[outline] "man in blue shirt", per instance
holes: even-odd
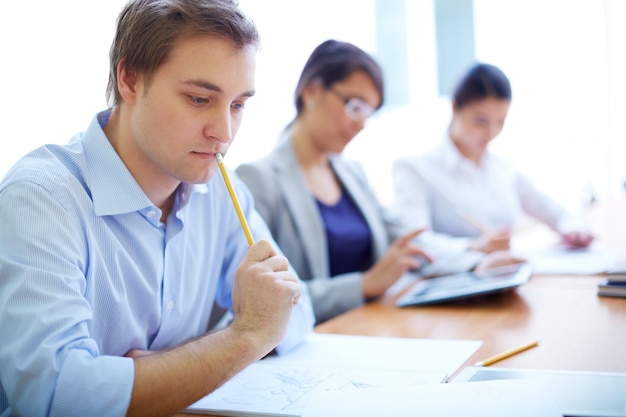
[[[108,92],[113,107],[97,115],[84,133],[77,135],[66,146],[46,145],[19,160],[0,185],[0,415],[73,416],[172,415],[210,392],[250,364],[274,350],[279,354],[299,343],[312,328],[314,320],[308,293],[275,245],[248,192],[236,176],[231,177],[256,243],[249,247],[224,183],[217,173],[216,153],[226,153],[241,123],[244,104],[254,93],[254,74],[258,37],[254,24],[241,14],[234,1],[133,0],[122,10],[110,54],[111,64]],[[227,327],[209,332],[213,302],[232,311],[234,319]]]

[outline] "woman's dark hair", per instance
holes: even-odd
[[[510,101],[512,97],[512,92],[509,80],[505,74],[497,67],[493,65],[484,63],[477,63],[471,67],[460,80],[455,89],[453,94],[453,98],[457,108],[461,108],[469,103],[491,97],[508,100]]]
[[[303,108],[302,93],[306,86],[313,81],[319,81],[326,89],[337,82],[345,79],[358,70],[363,70],[370,76],[381,98],[379,108],[383,105],[384,95],[384,87],[382,70],[378,63],[366,52],[352,44],[334,40],[327,40],[317,46],[308,59],[303,69],[295,91],[295,104],[298,116]]]

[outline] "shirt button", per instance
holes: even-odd
[[[156,212],[155,210],[151,210],[147,212],[147,216],[150,218],[152,218],[156,216]]]
[[[174,307],[174,302],[175,301],[172,300],[168,301],[166,306],[168,310],[172,310]]]

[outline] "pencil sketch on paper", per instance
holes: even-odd
[[[255,376],[248,374],[248,378],[240,383],[238,392],[234,392],[230,394],[224,394],[222,401],[234,405],[243,405],[257,407],[261,405],[286,411],[303,407],[309,394],[314,390],[339,390],[348,387],[367,387],[372,385],[340,375],[334,370],[298,368],[298,369],[288,368],[282,369],[269,369],[265,372],[260,372]]]
[[[446,376],[441,372],[422,372],[403,370],[388,370],[321,368],[264,366],[262,362],[235,377],[213,393],[202,400],[202,407],[211,410],[251,410],[289,415],[299,415],[304,408],[309,397],[313,392],[326,391],[333,391],[403,385],[416,385],[428,383],[440,383]]]

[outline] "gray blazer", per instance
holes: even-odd
[[[324,225],[316,203],[309,191],[297,160],[290,136],[284,135],[275,149],[268,155],[254,162],[241,164],[236,170],[236,174],[245,182],[254,196],[256,208],[266,222],[275,240],[301,279],[307,284],[316,318],[319,323],[365,303],[361,288],[362,272],[356,272],[343,274],[330,278],[330,267],[327,238]],[[333,170],[362,213],[371,230],[372,238],[372,261],[376,262],[383,256],[394,239],[409,230],[403,226],[398,217],[381,205],[360,164],[343,158],[339,155],[333,155],[330,160]],[[441,275],[469,270],[479,262],[483,253],[452,249],[448,245],[432,240],[422,240],[418,237],[417,242],[437,261],[432,264],[426,264],[418,271],[422,275]]]
[[[250,163],[241,164],[236,170],[237,175],[245,182],[254,195],[256,208],[267,223],[276,241],[300,277],[308,286],[317,321],[321,322],[364,303],[361,287],[362,273],[358,272],[344,274],[330,278],[327,236],[323,222],[314,198],[309,191],[297,160],[290,137],[282,137],[279,145],[269,155]],[[376,261],[385,253],[394,235],[396,224],[380,204],[372,188],[368,185],[365,173],[357,162],[347,160],[335,154],[330,160],[333,170],[362,213],[371,230],[372,238],[372,261]]]

